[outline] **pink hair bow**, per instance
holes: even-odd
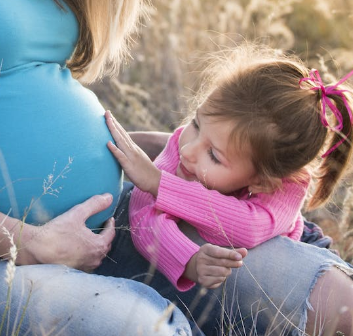
[[[343,128],[343,118],[341,113],[336,106],[332,102],[328,96],[329,95],[340,95],[345,105],[348,112],[351,123],[353,118],[351,109],[343,93],[348,90],[341,90],[336,88],[344,82],[353,75],[353,70],[340,80],[334,85],[325,87],[323,83],[319,74],[318,70],[314,69],[309,72],[309,77],[302,78],[299,82],[300,88],[303,81],[308,81],[313,82],[315,86],[310,89],[313,90],[320,91],[321,95],[322,102],[321,121],[324,126],[335,132],[340,132]],[[328,122],[326,112],[326,105],[328,106],[334,115],[338,123],[335,127],[331,127]],[[323,158],[329,155],[333,151],[339,147],[347,138],[350,132],[343,137],[340,141],[333,146],[322,155]]]

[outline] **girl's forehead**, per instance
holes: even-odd
[[[252,151],[250,142],[251,134],[252,132],[247,128],[242,127],[234,118],[224,117],[226,116],[219,117],[216,115],[203,115],[201,117],[203,122],[209,125],[210,138],[217,139],[217,138],[222,139],[222,143],[227,156],[251,155]]]
[[[203,103],[198,106],[195,112],[195,116],[200,116],[204,118],[211,119],[213,119],[215,122],[218,118],[216,117],[220,117],[219,108],[213,101],[209,100],[205,100]]]

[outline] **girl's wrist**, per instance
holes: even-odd
[[[154,196],[157,197],[162,174],[161,170],[159,170],[156,166],[155,172],[153,176],[153,179],[151,179],[151,183],[150,187],[148,191],[150,193]]]
[[[197,282],[197,278],[196,263],[197,256],[198,252],[191,257],[189,261],[186,265],[184,273],[183,272],[183,277],[184,277],[190,280],[190,281]]]

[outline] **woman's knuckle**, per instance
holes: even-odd
[[[101,248],[102,252],[106,253],[109,249],[109,244],[107,242],[103,242]]]
[[[96,250],[96,255],[100,257],[105,254],[105,250],[101,247],[97,247]]]
[[[80,213],[82,210],[83,206],[80,202],[80,204],[78,204],[72,207],[71,210],[75,212],[76,211]],[[72,212],[67,213],[70,214],[71,217],[73,215],[71,214]]]
[[[96,260],[92,266],[93,266],[93,269],[95,269],[99,267],[102,263],[102,259],[98,259],[100,260]]]
[[[103,201],[104,203],[104,200],[102,196],[100,195],[94,195],[92,198],[92,202],[98,204],[98,205],[102,203]]]

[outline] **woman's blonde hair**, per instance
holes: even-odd
[[[61,1],[65,2],[75,14],[79,23],[79,39],[76,48],[72,57],[67,63],[73,74],[77,78],[86,83],[90,83],[107,75],[117,73],[122,62],[128,54],[129,47],[132,33],[135,32],[139,19],[143,12],[143,0],[53,0],[64,10]]]
[[[340,112],[343,126],[341,132],[332,132],[322,123],[323,103],[322,90],[315,90],[312,82],[301,83],[302,79],[309,76],[310,71],[297,57],[284,55],[267,47],[248,44],[221,55],[208,70],[208,84],[203,92],[202,100],[206,99],[212,108],[207,111],[208,115],[220,120],[235,122],[229,145],[238,147],[248,143],[251,148],[253,163],[264,184],[275,178],[300,178],[302,169],[315,159],[319,159],[318,175],[315,191],[308,205],[309,210],[325,203],[342,175],[349,166],[352,150],[353,133],[350,113],[353,109],[353,100],[350,88],[341,84],[337,87],[341,94],[327,94],[327,96]],[[333,148],[342,138],[342,134],[346,140],[337,148],[323,158],[319,157],[329,148]],[[329,114],[330,125],[337,125],[337,120]],[[215,90],[218,95],[210,95]]]

